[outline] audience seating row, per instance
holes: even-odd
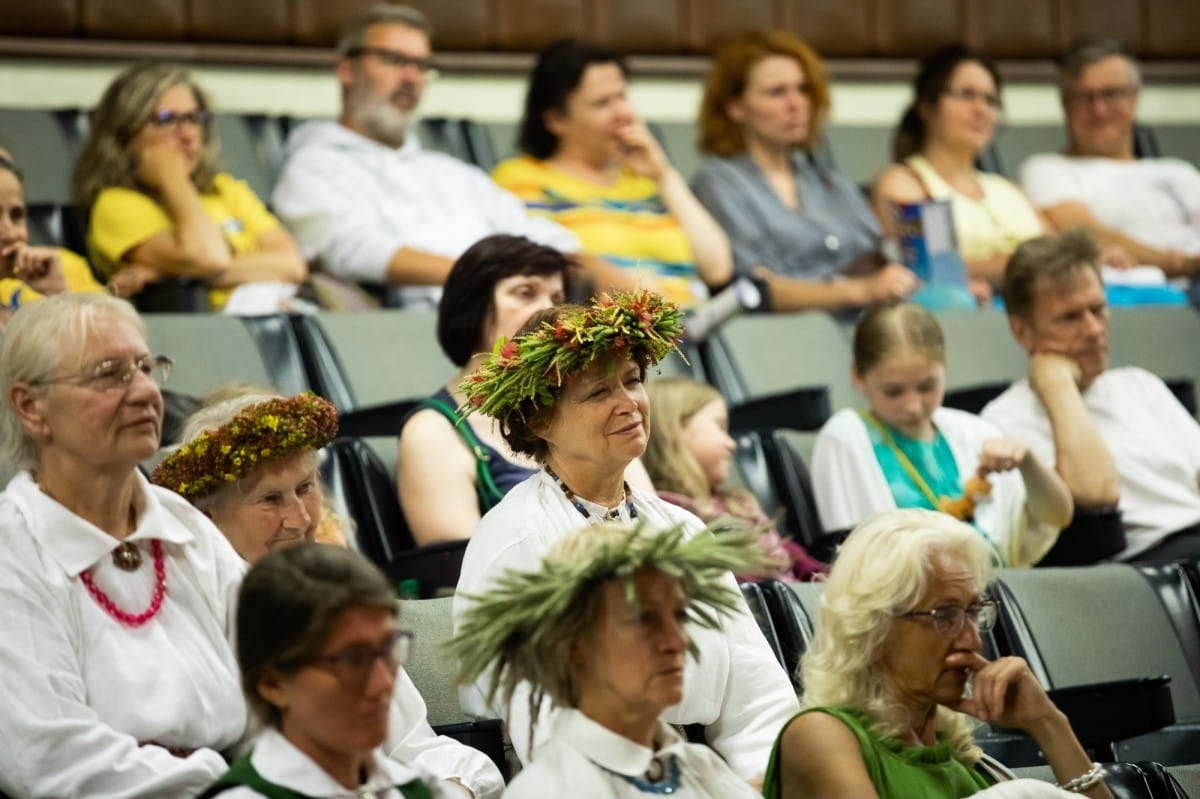
[[[447,380],[456,370],[436,346],[434,313],[388,310],[365,313],[322,312],[309,316],[232,317],[220,315],[146,314],[152,348],[176,358],[171,389],[200,397],[227,380],[272,387],[287,395],[310,389],[332,400],[343,414],[342,435],[364,440],[366,447],[348,443],[327,466],[341,483],[337,494],[359,526],[360,545],[380,563],[393,569],[400,552],[407,559],[414,544],[395,498],[396,438],[400,420],[412,405]],[[735,460],[737,477],[788,532],[817,555],[826,555],[836,540],[826,536],[816,512],[806,465],[816,432],[834,408],[860,404],[850,382],[849,329],[821,314],[736,317],[701,346],[688,346],[690,366],[672,355],[649,376],[687,375],[709,380],[730,400],[732,429],[738,444]],[[977,406],[1025,373],[1025,357],[1013,343],[1002,312],[941,314],[948,342],[948,402],[965,395]],[[1200,341],[1200,317],[1188,308],[1113,309],[1111,326],[1113,364],[1136,363],[1185,389],[1200,381],[1200,353],[1180,343]]]
[[[62,206],[70,203],[70,170],[88,133],[88,116],[85,110],[0,107],[0,144],[9,148],[26,175],[26,202]],[[286,134],[307,119],[262,114],[217,112],[213,120],[224,167],[265,199],[269,198],[283,162]],[[429,117],[418,122],[418,134],[425,147],[448,153],[490,172],[497,162],[516,153],[514,124],[464,118]],[[890,161],[892,126],[834,125],[816,150],[817,160],[865,185]],[[1060,151],[1065,137],[1059,124],[1002,127],[981,168],[1015,177],[1021,162],[1034,153]],[[1194,125],[1161,125],[1154,128],[1138,126],[1139,153],[1146,156],[1175,155],[1200,164],[1200,142]],[[690,178],[704,157],[697,150],[697,126],[691,122],[651,122],[650,127],[682,174]]]

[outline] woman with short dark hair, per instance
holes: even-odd
[[[483,362],[499,339],[512,337],[533,312],[563,303],[576,263],[558,251],[518,236],[499,234],[481,239],[458,259],[447,278],[439,306],[437,333],[443,351],[461,370],[403,422],[398,441],[399,453],[397,492],[410,529],[419,545],[471,537],[481,516],[496,504],[510,488],[533,474],[537,464],[511,450],[491,420],[478,416],[462,419],[456,411],[467,400],[458,385]]]
[[[566,38],[543,48],[530,76],[518,143],[523,155],[498,164],[492,176],[497,183],[522,199],[533,214],[548,216],[577,234],[585,252],[602,257],[625,270],[639,270],[643,284],[686,306],[707,295],[704,287],[724,286],[733,276],[728,239],[698,201],[632,106],[626,94],[627,68],[621,56],[607,47]]]
[[[380,799],[430,799],[450,796],[433,775],[385,756],[379,748],[387,736],[392,691],[413,643],[412,633],[397,626],[397,605],[389,580],[362,556],[337,546],[304,544],[269,554],[249,569],[238,594],[236,646],[243,691],[252,711],[265,726],[251,753],[238,760],[203,796],[249,799],[287,795],[328,796],[369,792]]]

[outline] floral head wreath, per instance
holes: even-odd
[[[207,496],[220,488],[243,478],[264,461],[303,451],[320,449],[335,437],[338,429],[338,412],[331,402],[307,392],[290,398],[275,399],[249,406],[221,427],[202,433],[162,461],[151,476],[153,482],[176,492],[191,501]]]
[[[684,316],[677,305],[648,290],[637,290],[594,299],[591,306],[563,315],[555,322],[546,321],[535,329],[515,339],[500,339],[486,361],[459,385],[468,400],[460,411],[465,414],[475,411],[502,420],[529,400],[538,406],[552,406],[565,377],[582,372],[597,360],[629,357],[644,367],[656,364],[676,347],[684,331]]]
[[[509,570],[484,595],[461,595],[471,603],[456,624],[457,633],[447,644],[459,661],[459,681],[467,685],[490,671],[487,700],[490,704],[499,691],[507,704],[519,682],[528,681],[534,687],[530,697],[531,731],[543,696],[547,693],[560,704],[566,699],[556,695],[552,684],[561,665],[556,650],[580,636],[578,612],[587,593],[597,591],[610,579],[624,580],[626,600],[637,603],[634,576],[640,569],[656,569],[678,581],[686,598],[688,619],[703,627],[716,628],[720,614],[735,611],[741,597],[725,578],[730,572],[743,573],[778,565],[760,545],[761,532],[757,528],[721,526],[688,537],[681,525],[662,532],[647,533],[642,525],[610,524],[580,530],[575,536],[595,537],[595,544],[580,557],[576,549],[568,556],[555,552],[543,559],[540,569],[527,572]],[[699,656],[694,644],[688,643],[693,655]]]

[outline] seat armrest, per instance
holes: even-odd
[[[1081,744],[1086,748],[1109,747],[1116,742],[1161,729],[1175,723],[1175,716],[1170,687],[1171,677],[1165,675],[1097,683],[1049,690],[1048,695],[1058,708],[1064,713]]]

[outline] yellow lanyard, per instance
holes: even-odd
[[[962,522],[973,518],[975,503],[973,498],[965,495],[959,498],[938,497],[905,453],[899,448],[889,430],[870,411],[861,411],[860,415],[866,423],[878,432],[886,446],[893,452],[904,471],[934,508],[953,516]]]

